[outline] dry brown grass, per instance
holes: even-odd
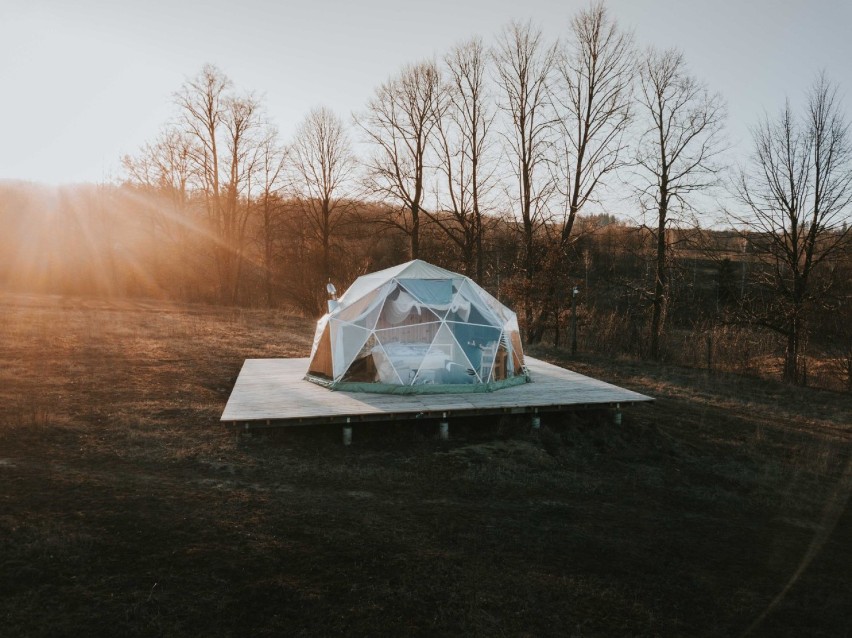
[[[631,408],[618,428],[605,412],[546,417],[540,436],[531,435],[524,421],[482,419],[452,424],[452,442],[436,442],[433,423],[358,426],[352,449],[339,445],[339,429],[318,427],[234,442],[217,421],[244,358],[306,355],[310,345],[312,322],[272,312],[146,303],[0,295],[0,634],[11,635],[626,635],[847,635],[852,629],[847,603],[852,599],[849,495],[852,488],[852,401],[848,396],[737,376],[588,357],[569,364],[579,370],[658,397],[656,405]],[[561,353],[542,351],[536,355],[564,363]]]

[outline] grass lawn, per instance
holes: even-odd
[[[342,447],[339,427],[300,429],[235,441],[217,421],[244,358],[308,356],[313,322],[270,311],[5,294],[0,297],[0,630],[3,636],[204,636],[445,635],[486,636],[680,635],[843,636],[852,633],[852,602],[852,396],[743,377],[585,356],[570,362],[558,351],[536,350],[533,355],[658,398],[656,403],[626,409],[621,427],[605,412],[543,416],[541,434],[532,435],[525,420],[481,419],[451,424],[452,441],[437,442],[434,423],[355,426],[355,445]]]

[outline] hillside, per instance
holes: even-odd
[[[453,425],[450,443],[436,442],[432,423],[357,427],[352,448],[339,445],[339,428],[312,428],[235,441],[217,421],[244,358],[307,356],[313,322],[268,311],[72,297],[0,294],[0,625],[9,636],[106,635],[484,635],[693,635],[837,636],[852,633],[848,604],[852,597],[852,514],[852,396],[737,376],[591,357],[568,363],[561,352],[540,350],[534,355],[656,397],[656,404],[630,408],[617,428],[606,413],[568,414],[543,420],[543,432],[535,437],[520,420],[479,420]]]

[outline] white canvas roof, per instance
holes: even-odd
[[[357,278],[347,290],[339,299],[340,307],[352,303],[368,292],[377,288],[395,277],[416,278],[431,278],[462,277],[460,275],[418,259],[366,275]]]

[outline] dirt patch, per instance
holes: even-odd
[[[533,468],[540,468],[553,467],[555,463],[554,459],[539,445],[531,441],[517,440],[501,440],[460,446],[443,453],[449,458],[470,465],[488,464],[501,465],[515,465]]]

